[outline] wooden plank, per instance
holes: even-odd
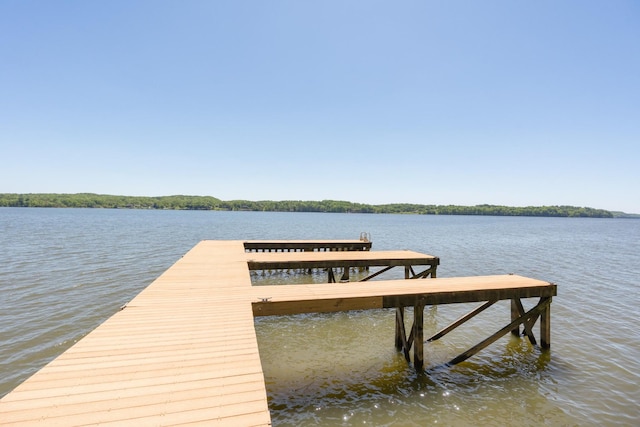
[[[277,301],[257,302],[252,304],[254,316],[290,315],[294,314],[311,313],[327,313],[356,310],[378,309],[383,308],[382,297],[371,296],[369,297],[337,298],[319,299],[314,298],[297,301]]]
[[[274,269],[292,269],[344,267],[403,266],[412,265],[439,265],[439,258],[411,251],[338,251],[336,252],[293,252],[289,253],[259,252],[247,253],[247,261],[250,270]]]
[[[222,389],[231,393],[238,389],[247,390],[260,390],[263,380],[262,374],[257,373],[252,374],[200,379],[193,375],[191,380],[176,382],[169,382],[161,384],[143,385],[118,389],[114,386],[112,390],[118,392],[118,399],[125,399],[134,398],[140,395],[146,396],[154,393],[163,394],[193,390],[213,390]],[[104,390],[84,393],[66,394],[48,394],[47,399],[23,398],[14,398],[4,403],[3,414],[15,411],[24,411],[23,416],[27,411],[50,407],[60,407],[64,405],[85,404],[93,402],[101,402],[104,406]]]
[[[502,275],[500,276],[482,276],[458,278],[436,278],[425,281],[401,280],[378,281],[362,283],[301,285],[289,286],[266,286],[254,287],[253,310],[254,315],[298,314],[314,312],[326,308],[337,311],[342,307],[347,307],[351,310],[361,310],[374,308],[390,308],[415,306],[416,303],[430,305],[524,298],[556,295],[556,285],[546,282],[514,275]],[[380,306],[377,300],[373,303],[372,297],[379,297],[382,301]],[[344,300],[352,300],[347,306]],[[312,301],[323,301],[317,305]],[[261,300],[269,297],[268,301]]]

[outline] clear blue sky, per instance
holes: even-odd
[[[0,192],[88,192],[131,195],[209,195],[225,199],[317,200],[330,199],[376,204],[397,202],[470,205],[486,203],[518,206],[566,204],[640,213],[640,1],[603,1],[241,1],[56,1],[0,0]]]

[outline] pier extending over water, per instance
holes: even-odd
[[[357,241],[333,241],[290,241],[284,242],[202,241],[117,313],[0,400],[0,420],[3,425],[39,425],[54,426],[91,425],[271,425],[265,387],[254,327],[254,316],[390,308],[396,308],[395,345],[419,369],[423,369],[423,342],[439,339],[498,300],[511,300],[511,322],[450,362],[459,363],[507,333],[520,334],[520,324],[527,338],[536,344],[533,327],[540,317],[540,344],[544,349],[550,345],[550,303],[557,290],[555,284],[513,275],[458,278],[435,278],[439,258],[410,251],[369,251],[370,246]],[[290,268],[296,269],[327,268],[327,284],[251,286],[250,270]],[[422,328],[422,312],[425,305],[482,302],[479,307],[425,341]],[[350,282],[349,268],[381,267],[379,271],[367,276],[364,282]],[[404,268],[405,280],[368,280],[395,267]],[[405,307],[413,307],[414,318],[408,333],[405,326]],[[537,305],[525,312],[520,299],[538,297]],[[335,267],[342,271],[341,283],[336,283]]]

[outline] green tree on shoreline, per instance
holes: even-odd
[[[334,200],[306,201],[287,200],[283,201],[259,201],[237,200],[223,201],[215,197],[178,195],[153,197],[106,195],[90,193],[65,194],[51,193],[16,194],[12,193],[0,193],[0,207],[47,207],[70,208],[109,208],[144,209],[201,210],[254,211],[290,212],[359,213],[400,214],[441,215],[480,215],[505,216],[574,217],[606,218],[621,217],[639,217],[633,215],[593,208],[568,206],[541,206],[513,207],[487,204],[472,206],[407,204],[406,203],[373,205]]]

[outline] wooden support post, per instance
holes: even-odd
[[[398,351],[402,350],[406,345],[406,335],[404,323],[404,307],[396,307],[396,317],[395,340],[395,346]],[[407,266],[405,266],[405,279],[408,278],[409,270]],[[405,358],[409,357],[408,356],[407,352],[405,352]],[[387,266],[387,269],[381,270],[384,271],[391,268]],[[367,277],[363,281],[368,279]],[[372,278],[375,274],[371,276]]]
[[[511,302],[511,319],[512,321],[518,318],[520,315],[519,311],[517,306],[516,299],[512,299]],[[517,337],[520,337],[520,328],[517,324],[513,330],[511,330],[511,334]]]
[[[404,307],[396,307],[395,326],[395,346],[398,351],[402,349],[403,345],[402,333],[402,329],[404,326]]]
[[[328,268],[328,283],[336,283],[335,276],[333,270],[333,268]]]
[[[343,274],[340,280],[342,282],[349,282],[350,280],[350,267],[344,267],[343,272]]]
[[[410,364],[411,360],[410,353],[412,346],[414,346],[414,356],[418,356],[418,360],[422,360],[422,345],[418,351],[415,346],[415,334],[419,332],[422,334],[422,326],[419,331],[416,328],[416,320],[414,314],[414,322],[411,328],[411,332],[407,338],[404,322],[404,307],[397,307],[396,312],[396,347],[398,350],[402,350],[406,361]],[[419,319],[422,319],[422,315],[424,307],[420,312]],[[421,321],[419,325],[423,325]]]
[[[551,314],[550,312],[551,308],[550,304],[540,313],[540,345],[542,349],[550,349],[550,341],[551,329],[550,331],[551,323]],[[545,299],[548,299],[551,303],[551,296]]]
[[[414,366],[417,371],[422,371],[424,364],[424,356],[423,349],[424,345],[423,330],[423,320],[424,304],[416,303],[414,307],[413,341],[414,351]]]
[[[404,307],[396,307],[396,314],[395,346],[398,351],[402,350],[407,362],[411,362],[410,355],[411,347],[413,346],[414,357],[413,362],[416,370],[422,370],[424,365],[424,337],[423,328],[424,304],[416,302],[414,306],[414,320],[409,337],[406,336],[404,317],[405,312]]]
[[[523,335],[527,336],[532,345],[536,345],[537,343],[534,335],[532,330],[533,326],[537,320],[538,316],[536,315],[526,319],[523,323]],[[512,299],[512,303],[515,302],[516,307],[518,311],[518,316],[523,316],[525,313],[523,306],[519,298]]]

